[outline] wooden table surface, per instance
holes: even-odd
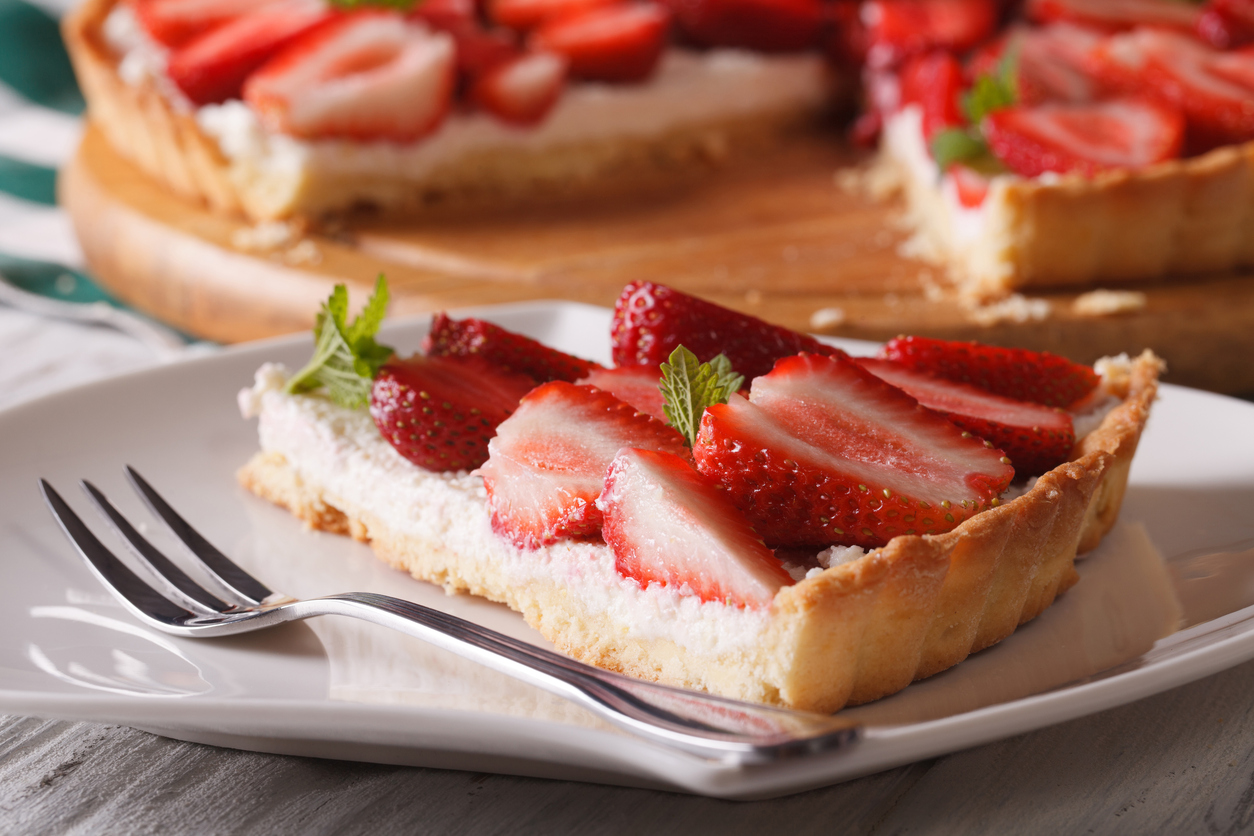
[[[1254,827],[1254,662],[1138,702],[1028,734],[815,791],[764,802],[728,802],[663,792],[496,775],[330,761],[241,752],[170,740],[124,727],[0,716],[0,833],[368,833],[728,833],[1087,833],[1237,833]],[[63,386],[156,362],[153,352],[114,331],[46,320],[0,307],[0,407]]]

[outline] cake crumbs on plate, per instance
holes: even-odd
[[[823,330],[836,327],[846,322],[847,315],[844,309],[837,307],[825,307],[812,312],[810,319],[810,327],[816,330]]]
[[[1076,297],[1072,304],[1072,310],[1077,316],[1098,317],[1115,315],[1143,310],[1147,304],[1147,297],[1145,293],[1136,291],[1097,289]]]
[[[1032,321],[1042,321],[1052,316],[1052,304],[1046,299],[1034,299],[1015,293],[994,302],[983,304],[973,301],[964,305],[970,319],[983,326],[989,326],[1005,321],[1020,323]]]

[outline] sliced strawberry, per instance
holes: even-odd
[[[864,65],[869,44],[868,35],[860,16],[861,0],[834,0],[829,5],[827,10],[830,21],[830,29],[824,40],[824,50],[829,59],[838,66],[855,72]]]
[[[1110,38],[1095,54],[1095,71],[1107,85],[1139,94],[1158,97],[1180,109],[1188,122],[1188,147],[1191,152],[1200,152],[1215,147],[1254,139],[1254,55],[1243,51],[1229,52],[1216,51],[1188,36],[1165,31],[1139,30]]]
[[[1094,54],[1103,41],[1103,36],[1094,30],[1070,23],[1064,22],[1038,28],[1017,30],[1013,38],[1017,54],[1017,85],[1020,103],[1035,104],[1047,101],[1082,102],[1092,101],[1104,92],[1091,72]]]
[[[504,122],[517,125],[531,125],[543,120],[558,100],[566,82],[567,60],[559,55],[545,52],[532,52],[498,65],[478,78],[471,87],[471,96],[478,105]]]
[[[661,6],[638,3],[628,3],[583,11],[547,20],[533,32],[529,43],[534,50],[559,54],[568,60],[571,74],[582,79],[609,82],[637,82],[648,78],[656,68],[666,44],[670,23],[670,13]]]
[[[968,166],[961,163],[952,163],[946,172],[951,181],[960,205],[966,208],[973,209],[982,205],[987,196],[989,185],[989,180],[985,175]]]
[[[954,381],[972,384],[992,393],[1018,400],[1064,408],[1090,393],[1101,381],[1093,369],[1047,352],[1037,352],[1024,349],[994,347],[972,342],[961,342],[911,336],[895,338],[886,344],[880,356],[908,367]]]
[[[768,608],[778,590],[794,581],[716,484],[692,468],[690,462],[674,454],[628,448],[615,458],[605,481],[605,490],[597,503],[604,515],[604,538],[613,550],[617,571],[645,586],[656,583],[698,596],[701,600],[722,602],[734,607]]]
[[[705,412],[693,453],[698,469],[723,485],[731,499],[769,545],[788,546],[845,544],[877,548],[896,535],[946,532],[991,503],[1013,478],[1013,468],[994,450],[896,388],[865,371],[851,359],[804,354],[781,360],[770,374],[755,379],[749,401],[737,395]]]
[[[440,31],[449,31],[470,24],[477,25],[477,7],[476,0],[421,0],[410,14]]]
[[[173,48],[178,47],[226,23],[269,6],[284,2],[284,0],[132,0],[131,5],[141,28],[154,40],[167,47]]]
[[[475,22],[464,22],[442,29],[452,36],[456,45],[458,71],[472,83],[500,66],[516,60],[524,54],[515,34],[505,29],[485,29]]]
[[[922,109],[924,134],[929,141],[939,131],[964,124],[965,118],[960,105],[960,97],[965,87],[962,66],[952,54],[940,50],[910,57],[903,66],[900,75],[901,105],[916,104]]]
[[[654,417],[665,424],[668,420],[663,409],[665,400],[659,387],[661,375],[657,368],[646,366],[629,366],[612,369],[595,369],[576,383],[596,387],[629,404],[636,409]]]
[[[1075,172],[1089,176],[1109,169],[1134,169],[1181,156],[1184,140],[1184,120],[1175,108],[1147,100],[1122,99],[1088,104],[1048,103],[1032,107],[1014,107],[997,110],[986,117],[983,123],[984,134],[993,153],[1012,170],[1025,176],[1036,176],[1045,172]]]
[[[454,320],[442,312],[433,317],[431,328],[423,343],[423,350],[431,356],[478,357],[506,372],[525,374],[538,383],[554,380],[574,381],[601,367],[597,363],[581,359],[549,347],[528,337],[511,332],[490,322],[473,318]]]
[[[606,472],[618,451],[627,446],[666,451],[678,455],[686,452],[681,434],[599,389],[557,381],[541,385],[524,398],[512,416],[501,424],[488,446],[491,454],[482,469],[493,530],[521,548],[537,548],[564,538],[595,537],[601,529],[602,515],[594,502],[603,489]]]
[[[1166,27],[1188,31],[1193,29],[1199,15],[1198,7],[1175,0],[1028,0],[1026,10],[1029,17],[1039,22],[1070,21],[1111,31],[1125,30],[1140,26]]]
[[[1203,39],[1218,49],[1230,49],[1254,43],[1254,0],[1210,0],[1205,5],[1196,25],[1196,32]]]
[[[881,379],[901,389],[924,406],[939,412],[955,424],[1003,451],[1011,461],[1018,476],[1039,475],[1066,461],[1076,440],[1071,416],[1060,409],[998,396],[971,385],[952,381],[912,369],[894,361],[864,358],[858,360],[859,365]]]
[[[192,102],[198,105],[216,103],[239,97],[243,85],[248,76],[279,52],[334,16],[319,0],[284,0],[282,2],[266,4],[254,12],[237,17],[171,52],[167,65],[168,76]]]
[[[449,34],[433,32],[426,24],[390,13],[369,11],[351,14],[297,40],[248,79],[244,87],[244,97],[268,128],[304,138],[340,137],[361,140],[413,141],[433,131],[447,114],[456,78],[455,44]]]
[[[638,281],[626,286],[616,303],[610,332],[615,366],[647,366],[656,370],[681,343],[704,363],[721,353],[727,356],[735,371],[749,380],[770,370],[778,359],[802,352],[843,355],[841,350],[826,345],[813,338],[728,309],[652,282]]]
[[[380,370],[372,386],[370,412],[383,437],[405,458],[423,468],[434,471],[472,470],[488,458],[488,443],[498,425],[516,410],[520,399],[536,385],[529,376],[502,371],[479,358],[426,357],[415,355],[404,359],[392,358]]]
[[[621,4],[624,0],[488,0],[486,5],[488,17],[495,23],[518,31],[528,31],[548,20],[600,8]]]
[[[709,47],[735,47],[767,52],[778,52],[804,50],[817,45],[825,23],[825,9],[822,0],[667,0],[681,32],[696,44]]]
[[[868,0],[862,5],[861,19],[866,28],[869,46],[867,56],[867,63],[874,67],[896,66],[909,55],[940,49],[961,53],[976,46],[993,34],[999,15],[998,3],[994,0]]]

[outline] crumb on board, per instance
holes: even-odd
[[[813,312],[810,318],[810,327],[816,330],[823,330],[835,327],[844,323],[846,319],[846,313],[843,308],[835,307],[824,307]]]
[[[300,240],[304,231],[301,225],[293,222],[277,221],[263,221],[252,226],[242,227],[234,231],[231,236],[231,244],[234,248],[245,251],[266,252],[290,246]]]
[[[1098,289],[1080,295],[1072,302],[1072,310],[1077,316],[1098,317],[1115,315],[1143,310],[1147,304],[1147,294],[1137,291]]]
[[[1021,323],[1046,320],[1052,313],[1052,304],[1046,299],[1032,299],[1016,293],[999,300],[989,303],[968,302],[965,306],[969,318],[980,325],[989,326],[1006,321]]]
[[[289,264],[296,266],[304,265],[311,266],[319,264],[322,260],[321,252],[312,240],[304,239],[287,250],[284,255],[284,260]]]

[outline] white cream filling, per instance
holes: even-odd
[[[603,612],[627,633],[639,639],[667,639],[699,653],[715,655],[756,647],[770,621],[769,611],[734,608],[717,602],[704,602],[685,591],[656,584],[644,587],[616,572],[612,551],[603,544],[564,542],[532,551],[519,550],[491,532],[482,480],[476,473],[430,473],[405,460],[382,438],[366,410],[347,410],[317,395],[289,396],[282,391],[288,374],[282,366],[267,363],[257,372],[254,386],[239,393],[240,409],[246,417],[258,416],[261,450],[282,455],[304,480],[323,489],[328,503],[347,511],[365,510],[398,533],[429,542],[439,542],[450,551],[473,560],[490,561],[513,586],[542,580],[559,584],[587,612]]]

